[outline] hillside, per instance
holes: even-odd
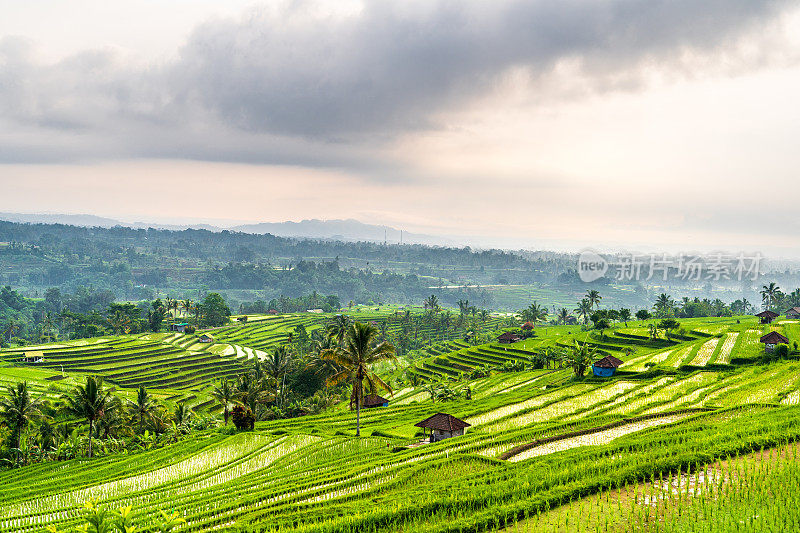
[[[798,477],[788,477],[793,463],[783,462],[787,444],[800,438],[800,362],[797,355],[765,364],[758,338],[768,329],[800,340],[800,322],[782,320],[764,327],[751,318],[686,320],[680,338],[648,340],[642,323],[632,323],[598,339],[569,326],[549,327],[531,339],[510,345],[463,346],[448,340],[453,350],[415,363],[428,383],[439,380],[451,388],[469,387],[471,397],[432,402],[428,385],[405,386],[391,395],[389,407],[362,411],[362,438],[354,438],[355,415],[343,406],[318,415],[257,423],[253,433],[209,430],[180,443],[127,458],[111,456],[94,460],[89,471],[84,460],[58,462],[59,482],[50,481],[52,465],[42,464],[0,474],[1,531],[41,531],[46,524],[76,524],[87,497],[99,497],[110,508],[133,505],[137,523],[149,524],[159,509],[175,510],[188,521],[181,530],[340,531],[484,531],[509,526],[509,531],[538,531],[545,523],[562,531],[594,531],[604,523],[610,532],[654,528],[655,512],[666,530],[679,530],[686,518],[665,511],[680,505],[700,522],[722,531],[702,491],[683,492],[680,500],[654,509],[644,499],[624,497],[625,489],[669,500],[653,480],[678,479],[685,471],[731,472],[731,465],[766,465],[746,472],[750,483],[791,499]],[[567,343],[574,337],[592,344],[596,354],[618,354],[626,362],[613,377],[573,380],[568,368],[513,371],[502,368],[508,359],[521,360],[548,347]],[[447,412],[471,424],[464,436],[418,446],[423,431],[413,425],[438,412]],[[743,494],[727,477],[714,483],[718,503],[740,514]],[[750,520],[755,531],[780,519],[797,519],[796,509],[765,509],[763,514]],[[241,338],[266,347],[267,334],[257,334],[258,323],[239,329]],[[485,377],[471,378],[464,376],[471,365],[492,368]],[[604,522],[593,514],[616,508]],[[754,451],[776,448],[765,455],[747,455]],[[740,463],[716,462],[741,455]],[[602,497],[579,499],[583,496],[602,493]]]

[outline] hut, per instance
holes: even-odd
[[[272,315],[278,315],[279,313],[279,311],[275,309],[269,309],[267,313],[267,314]]]
[[[40,363],[44,362],[44,357],[42,351],[28,351],[24,353],[22,360],[23,363]]]
[[[188,323],[174,323],[170,325],[170,331],[184,333],[186,329],[189,325]]]
[[[502,344],[508,344],[516,342],[522,339],[520,336],[514,333],[510,332],[505,332],[497,338],[497,341]]]
[[[592,364],[592,370],[594,375],[600,377],[609,377],[615,374],[617,368],[623,364],[623,361],[609,355]]]
[[[526,321],[520,328],[524,331],[533,331],[535,327],[535,325],[530,321]]]
[[[204,343],[210,343],[214,341],[214,338],[209,334],[205,333],[199,336],[199,342]]]
[[[789,309],[788,309],[785,314],[786,318],[793,319],[800,319],[800,307],[793,307]]]
[[[429,439],[431,443],[457,436],[463,435],[465,428],[470,427],[470,424],[451,415],[443,413],[438,413],[416,424],[415,427],[417,427],[430,430],[429,435]]]
[[[775,348],[779,344],[788,344],[789,342],[788,338],[775,331],[773,331],[765,335],[760,338],[760,342],[765,344],[765,352],[773,352]]]
[[[773,320],[779,316],[778,314],[770,310],[767,310],[762,312],[754,315],[760,319],[761,324],[770,324]]]
[[[365,408],[388,407],[389,400],[380,396],[376,394],[371,394],[364,397],[362,403],[362,407]],[[355,405],[355,400],[351,398],[350,409],[354,409]]]

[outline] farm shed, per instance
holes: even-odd
[[[388,407],[389,400],[380,396],[376,394],[371,394],[364,397],[362,403],[362,408]],[[350,408],[354,410],[355,404],[355,399],[351,400]]]
[[[521,338],[520,336],[514,333],[510,332],[505,332],[497,338],[497,341],[502,344],[507,344],[519,341]]]
[[[42,351],[28,351],[23,354],[22,362],[27,363],[40,363],[44,362],[44,357]]]
[[[793,308],[788,309],[785,314],[787,318],[794,319],[800,319],[800,307],[791,307]]]
[[[760,319],[761,324],[770,324],[773,320],[779,316],[778,314],[770,310],[767,310],[762,312],[754,315]]]
[[[624,362],[612,356],[607,356],[592,364],[592,370],[594,375],[600,377],[609,377],[613,375],[618,367]]]
[[[470,424],[451,415],[443,413],[438,413],[416,424],[414,426],[430,430],[429,437],[431,443],[457,436],[463,435],[465,428],[470,427]]]
[[[765,344],[765,352],[773,352],[777,344],[788,344],[789,340],[788,338],[775,331],[773,331],[761,337],[760,342]]]
[[[170,325],[170,331],[184,333],[186,328],[190,325],[187,323],[174,323]]]
[[[199,338],[199,342],[206,343],[210,343],[214,341],[213,337],[209,334],[203,333],[205,334],[200,335]]]

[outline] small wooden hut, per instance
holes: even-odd
[[[42,351],[28,351],[24,353],[22,360],[23,363],[40,363],[44,362],[44,357]]]
[[[779,344],[788,344],[789,342],[788,338],[775,331],[773,331],[765,335],[760,338],[760,342],[765,344],[765,352],[773,352],[775,348]]]
[[[520,336],[514,333],[510,332],[506,332],[497,337],[497,342],[503,344],[508,344],[516,342],[522,339]]]
[[[170,325],[170,331],[184,333],[186,329],[189,325],[188,323],[174,323]]]
[[[788,309],[785,314],[786,318],[793,319],[800,319],[800,307],[793,307],[789,309]]]
[[[414,426],[430,430],[429,437],[431,443],[450,438],[463,435],[465,428],[470,427],[470,424],[451,415],[444,413],[438,413],[416,424]]]
[[[363,408],[388,407],[389,400],[380,396],[376,394],[369,394],[363,398],[362,405]],[[351,401],[350,408],[353,409],[355,408],[355,402],[354,397]]]
[[[623,361],[609,355],[592,364],[592,370],[594,375],[600,377],[609,377],[615,374],[617,368],[623,364]]]
[[[209,334],[205,333],[199,336],[199,342],[204,343],[210,343],[214,341],[214,337]]]
[[[760,319],[761,324],[769,324],[775,319],[779,317],[778,314],[770,310],[767,310],[762,312],[754,315]]]

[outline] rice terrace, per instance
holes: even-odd
[[[202,0],[0,0],[0,533],[800,533],[800,104],[800,2],[779,0]]]
[[[298,406],[296,415],[277,415],[264,407],[280,405],[281,386],[268,379],[254,401],[247,396],[258,375],[269,375],[275,354],[298,344],[288,339],[298,326],[337,335],[336,323],[348,318],[345,343],[357,336],[356,320],[373,337],[436,311],[354,310],[349,313],[254,316],[211,331],[213,342],[200,342],[203,333],[141,333],[3,349],[0,375],[13,394],[17,383],[25,383],[41,417],[92,375],[125,400],[134,418],[129,432],[97,415],[93,458],[88,459],[86,426],[77,415],[55,414],[53,424],[75,428],[46,447],[32,425],[23,430],[19,449],[7,455],[16,468],[2,472],[0,531],[67,531],[92,519],[135,526],[137,530],[368,531],[664,531],[789,530],[799,526],[793,499],[799,488],[795,443],[800,435],[800,363],[796,347],[773,357],[759,340],[772,331],[794,340],[800,336],[800,321],[783,318],[764,325],[757,316],[681,319],[679,329],[658,334],[659,319],[631,320],[601,331],[576,325],[537,324],[534,328],[508,329],[514,318],[486,325],[496,333],[519,332],[512,342],[474,343],[446,334],[407,365],[381,365],[383,376],[365,377],[357,422],[350,395],[317,410]],[[158,423],[157,401],[174,407],[192,405],[196,419]],[[138,387],[152,398],[144,435],[136,425]],[[220,416],[235,405],[257,419],[253,428],[239,422],[224,424]],[[592,362],[609,359],[623,361],[608,378],[592,376]],[[462,423],[451,435],[441,421],[428,428],[418,423],[439,413]],[[237,389],[227,400],[219,394],[223,382]],[[380,392],[386,402],[372,408],[369,400]],[[373,386],[385,382],[392,392]]]

